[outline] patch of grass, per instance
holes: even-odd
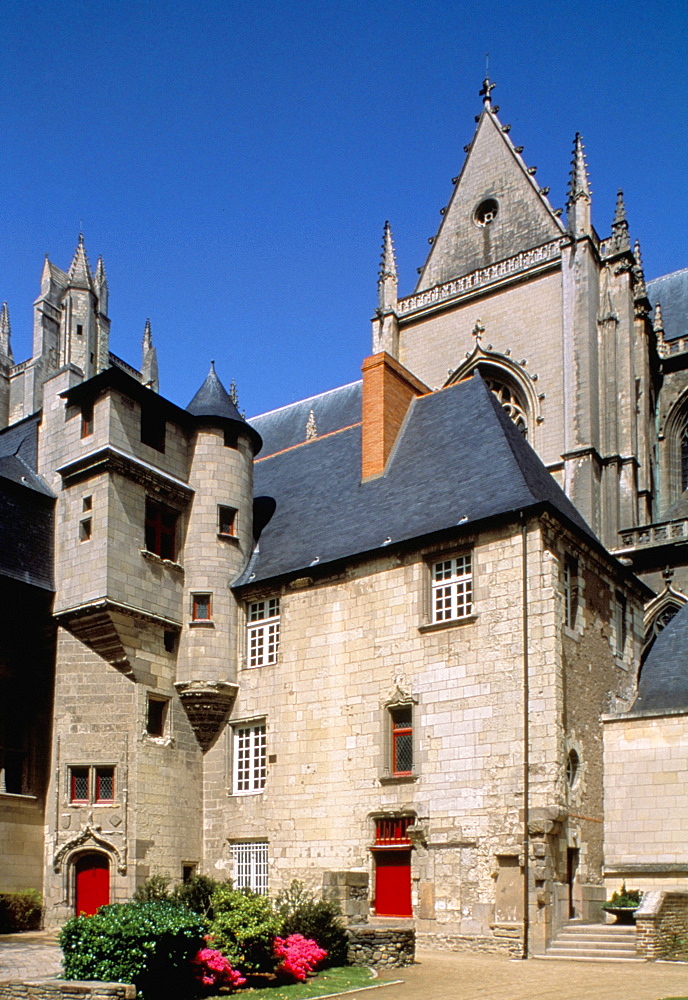
[[[369,969],[356,967],[334,967],[325,970],[306,982],[287,985],[278,984],[256,989],[242,989],[231,995],[239,1000],[244,997],[248,1000],[304,1000],[372,985],[373,980]],[[208,1000],[226,1000],[223,994]]]

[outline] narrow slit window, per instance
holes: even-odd
[[[391,748],[392,752],[391,769],[393,775],[409,775],[413,773],[413,712],[411,704],[402,706],[396,706],[389,709],[392,733]]]

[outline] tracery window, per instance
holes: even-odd
[[[514,389],[503,382],[491,376],[483,375],[486,385],[495,396],[511,420],[527,439],[528,433],[528,424],[525,406],[518,396]]]
[[[681,488],[684,492],[688,487],[688,422],[684,428],[681,437],[680,447],[681,449]]]

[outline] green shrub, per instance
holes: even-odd
[[[169,890],[170,878],[160,875],[153,875],[141,886],[136,890],[133,896],[133,900],[140,903],[149,902],[170,901],[171,895]]]
[[[42,913],[42,898],[40,892],[34,889],[28,889],[12,892],[6,892],[0,893],[0,933],[11,933],[38,929],[41,925]]]
[[[620,890],[613,893],[611,898],[607,904],[603,904],[603,908],[608,907],[639,907],[642,898],[642,894],[640,890],[627,889],[626,884],[624,879]]]
[[[339,905],[335,900],[318,900],[298,881],[294,879],[288,889],[281,892],[276,898],[275,908],[281,920],[281,937],[287,937],[293,934],[300,934],[305,938],[315,940],[317,944],[328,952],[328,956],[322,965],[339,966],[347,964],[348,943]]]
[[[267,897],[253,893],[249,890],[233,890],[229,884],[220,884],[215,890],[212,897],[213,919],[210,924],[211,946],[222,952],[234,967],[240,968],[242,972],[270,972],[274,970],[276,961],[273,955],[273,939],[280,931],[280,920]]]
[[[159,997],[192,995],[194,989],[190,960],[203,944],[204,925],[200,917],[185,908],[164,901],[117,904],[102,907],[96,915],[71,918],[63,927],[59,937],[64,957],[64,978],[70,980],[95,980],[134,983],[140,996],[148,1000]]]
[[[216,889],[222,884],[231,889],[231,882],[219,882],[208,876],[199,874],[193,876],[189,881],[179,884],[172,890],[171,897],[173,901],[190,909],[208,921],[212,920],[213,916],[212,897]]]

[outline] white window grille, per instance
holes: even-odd
[[[267,895],[268,889],[268,844],[264,842],[249,842],[232,843],[231,850],[234,867],[234,888],[239,889],[247,888],[258,894]]]
[[[472,575],[471,554],[466,554],[434,563],[432,577],[432,622],[440,622],[464,618],[472,614]]]
[[[257,793],[264,789],[266,780],[266,729],[265,722],[246,726],[237,726],[234,730],[233,790],[235,794]]]
[[[280,634],[280,617],[279,597],[266,600],[248,603],[248,667],[256,667],[276,663],[279,648]]]

